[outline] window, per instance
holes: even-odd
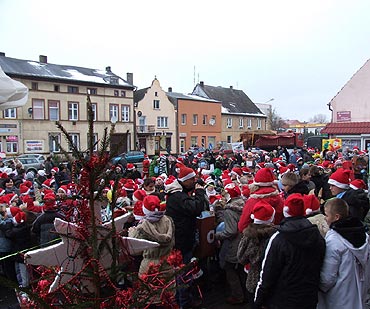
[[[54,91],[56,92],[60,92],[60,86],[55,84],[54,87]]]
[[[198,146],[198,137],[196,136],[191,136],[191,146],[194,147]]]
[[[78,149],[80,149],[80,138],[79,134],[75,133],[74,133],[70,134],[70,135],[72,142],[72,144]],[[71,144],[70,146],[69,144],[69,149],[72,150]]]
[[[97,88],[87,88],[87,93],[91,95],[96,95],[97,93]]]
[[[130,106],[128,105],[121,105],[122,122],[129,122],[130,120]]]
[[[168,128],[168,117],[157,117],[157,127],[160,128]]]
[[[239,118],[239,128],[243,128],[244,126],[244,119],[243,118]]]
[[[77,102],[69,102],[68,105],[68,120],[73,121],[77,121],[78,119],[78,113],[79,103]]]
[[[248,129],[251,129],[252,127],[252,119],[250,118],[248,118],[247,123]]]
[[[232,136],[227,136],[227,143],[232,143]]]
[[[32,82],[31,85],[31,89],[34,90],[38,90],[38,83],[36,82]]]
[[[16,108],[8,108],[10,109],[5,109],[3,113],[4,117],[4,118],[9,119],[15,119],[17,117]]]
[[[202,147],[206,147],[206,138],[207,137],[203,136],[201,138],[201,145]]]
[[[215,147],[216,143],[216,137],[214,136],[209,136],[208,139],[208,147],[209,149],[213,149]]]
[[[158,100],[153,100],[153,109],[159,109],[160,107],[160,101]]]
[[[49,150],[52,154],[54,152],[58,152],[60,151],[61,135],[57,133],[50,133],[49,136]]]
[[[110,121],[114,116],[118,122],[119,116],[119,105],[114,104],[110,104],[109,107],[109,117]]]
[[[198,115],[197,114],[193,114],[193,125],[197,125],[198,121]]]
[[[181,123],[182,125],[186,125],[187,119],[187,115],[185,114],[181,114]]]
[[[98,135],[99,134],[95,133],[93,135],[93,151],[98,151]],[[89,134],[87,134],[87,149],[89,146]]]
[[[7,141],[6,144],[6,152],[9,153],[17,153],[18,151],[18,142],[16,141]]]
[[[185,152],[185,140],[184,139],[180,139],[180,151],[181,153]]]
[[[207,125],[207,115],[203,115],[203,122],[202,120],[203,125]]]
[[[122,90],[121,91],[121,97],[126,97],[126,91]]]
[[[232,118],[227,118],[227,128],[232,128]]]
[[[72,86],[68,86],[67,88],[67,92],[70,93],[77,93],[79,92],[78,87]]]
[[[32,111],[33,115],[33,119],[41,120],[45,119],[44,112],[44,101],[45,100],[35,99],[33,101],[33,107]]]
[[[91,103],[92,110],[93,114],[93,121],[96,121],[97,119],[97,103]]]
[[[158,92],[155,92],[155,96],[157,97],[158,96]]]
[[[114,90],[114,96],[119,96],[119,90]]]
[[[262,125],[262,123],[261,119],[257,119],[257,129],[261,129]]]
[[[49,109],[48,113],[49,115],[49,120],[54,121],[58,121],[59,119],[59,101],[50,101],[52,100],[48,101],[48,105]]]

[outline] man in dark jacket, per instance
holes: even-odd
[[[170,184],[166,185],[165,190],[167,194],[166,211],[166,215],[173,219],[175,227],[175,248],[180,250],[183,256],[183,261],[185,264],[189,263],[193,255],[193,250],[196,244],[196,217],[200,216],[201,212],[206,209],[208,204],[205,191],[203,186],[199,184],[195,184],[195,171],[179,163],[180,167],[178,178]],[[188,307],[192,307],[193,300],[191,296],[189,288],[181,287],[178,291],[177,296],[180,307],[184,308]],[[194,190],[194,196],[190,195]]]
[[[325,254],[325,241],[320,234],[316,225],[312,225],[304,216],[304,203],[302,195],[298,193],[294,193],[288,197],[285,202],[284,211],[285,220],[277,227],[277,232],[272,235],[267,245],[259,281],[257,287],[255,297],[256,308],[278,308],[291,309],[302,308],[312,309],[316,308],[318,297],[318,290],[320,279],[320,271]]]

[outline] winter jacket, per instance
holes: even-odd
[[[241,238],[241,234],[238,230],[237,225],[243,210],[244,205],[244,201],[241,197],[237,197],[232,199],[225,205],[224,216],[225,229],[223,231],[216,233],[215,238],[222,241],[222,244],[220,252],[220,264],[222,268],[225,264],[225,262],[234,263],[234,264],[238,263],[237,254],[239,243]]]
[[[11,227],[12,226],[11,219],[4,219],[6,220],[0,219],[0,253],[10,253],[12,248],[12,244],[10,239],[6,237],[6,233]]]
[[[55,233],[54,222],[55,218],[65,219],[64,216],[55,210],[45,210],[41,215],[37,217],[32,226],[32,232],[36,234],[38,236],[40,245],[43,246],[47,246],[50,244],[46,244],[50,241],[59,238],[59,234]]]
[[[266,245],[271,235],[277,231],[273,226],[264,224],[257,224],[251,223],[243,232],[242,238],[239,244],[237,255],[238,260],[242,265],[250,264],[250,266],[246,282],[246,287],[249,293],[254,293],[258,282]]]
[[[326,308],[339,308],[344,309],[361,308],[365,308],[365,302],[369,285],[370,264],[369,257],[370,253],[369,246],[369,236],[365,231],[364,227],[359,219],[350,217],[333,222],[326,236],[326,252],[320,278],[320,289],[323,293],[319,294],[319,309]]]
[[[291,217],[284,220],[280,225],[276,227],[278,231],[272,235],[267,245],[265,253],[260,277],[255,294],[255,303],[257,308],[264,306],[268,308],[301,309],[312,309],[316,308],[318,295],[318,290],[320,279],[320,271],[325,253],[325,241],[319,233],[317,226],[313,225],[304,217]]]
[[[11,241],[12,243],[12,251],[13,253],[26,249],[30,248],[34,245],[36,245],[37,244],[32,244],[31,239],[31,229],[29,225],[25,222],[23,222],[23,223],[15,225],[15,226],[12,224],[11,228],[6,231],[5,234]],[[19,262],[23,262],[23,258],[19,255],[17,256],[16,257],[16,261]]]
[[[256,191],[252,192],[245,204],[242,215],[239,221],[238,226],[239,231],[242,232],[252,221],[251,216],[253,208],[256,203],[262,199],[269,203],[276,211],[275,215],[274,224],[279,224],[283,217],[283,209],[284,203],[282,198],[279,194],[279,191],[274,187],[259,187]]]
[[[159,243],[159,247],[144,250],[143,255],[143,259],[140,266],[139,273],[141,275],[147,272],[149,267],[149,263],[159,264],[161,258],[164,258],[169,255],[171,251],[174,246],[175,240],[175,229],[174,224],[171,218],[165,215],[157,222],[150,222],[145,219],[135,227],[131,228],[129,231],[129,237],[144,239],[155,242]],[[160,269],[164,271],[166,269]]]
[[[175,226],[175,247],[183,252],[181,253],[189,252],[195,247],[196,219],[200,215],[202,211],[206,209],[208,204],[204,189],[198,189],[194,191],[194,196],[190,196],[188,193],[183,191],[183,186],[176,180],[171,184],[166,187],[167,198],[166,207],[166,215],[172,218]]]

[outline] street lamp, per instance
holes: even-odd
[[[270,99],[263,103],[264,104],[265,104],[274,100],[274,98],[270,98]]]
[[[113,134],[115,130],[115,126],[118,120],[117,116],[113,115],[110,120],[111,124],[111,131]]]

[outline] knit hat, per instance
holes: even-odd
[[[26,178],[25,176],[26,179],[32,179],[30,180],[34,179],[35,176],[33,172],[32,171],[28,171],[26,174]]]
[[[320,202],[317,197],[313,194],[308,194],[310,195],[304,195],[303,197],[304,201],[305,215],[308,215],[320,209]]]
[[[37,174],[41,176],[45,176],[46,174],[44,170],[38,170]]]
[[[269,224],[273,222],[275,214],[275,209],[269,203],[262,199],[261,200],[257,202],[254,206],[252,211],[251,218],[254,220],[254,224]]]
[[[128,163],[126,167],[127,170],[133,170],[134,168],[134,164],[130,163]]]
[[[254,178],[254,184],[260,186],[272,186],[274,183],[275,177],[271,169],[269,168],[260,168],[262,169],[258,170]]]
[[[133,213],[136,220],[140,220],[144,219],[145,215],[143,211],[143,202],[141,201],[137,201],[134,205]]]
[[[26,221],[26,215],[23,211],[19,211],[13,218],[13,222],[15,225],[20,224]]]
[[[166,207],[166,205],[164,202],[163,205],[157,195],[149,195],[145,197],[143,201],[143,210],[144,214],[148,215],[149,214],[158,211],[164,211]]]
[[[350,187],[351,188],[355,190],[362,189],[362,190],[366,190],[367,188],[366,183],[361,179],[357,179],[353,180],[349,185]]]
[[[227,184],[224,188],[229,194],[231,198],[235,198],[241,196],[241,192],[239,187],[233,183],[229,183],[231,184]]]
[[[302,195],[298,193],[294,193],[290,195],[289,195],[285,202],[285,204],[283,210],[284,217],[293,217],[304,216],[305,214],[304,200]]]
[[[183,182],[190,179],[195,177],[196,175],[193,169],[189,168],[184,165],[181,165],[179,168],[178,180],[182,182]]]
[[[345,170],[341,168],[340,168],[332,174],[329,178],[328,183],[342,189],[347,189],[349,188],[350,178],[350,170]]]

